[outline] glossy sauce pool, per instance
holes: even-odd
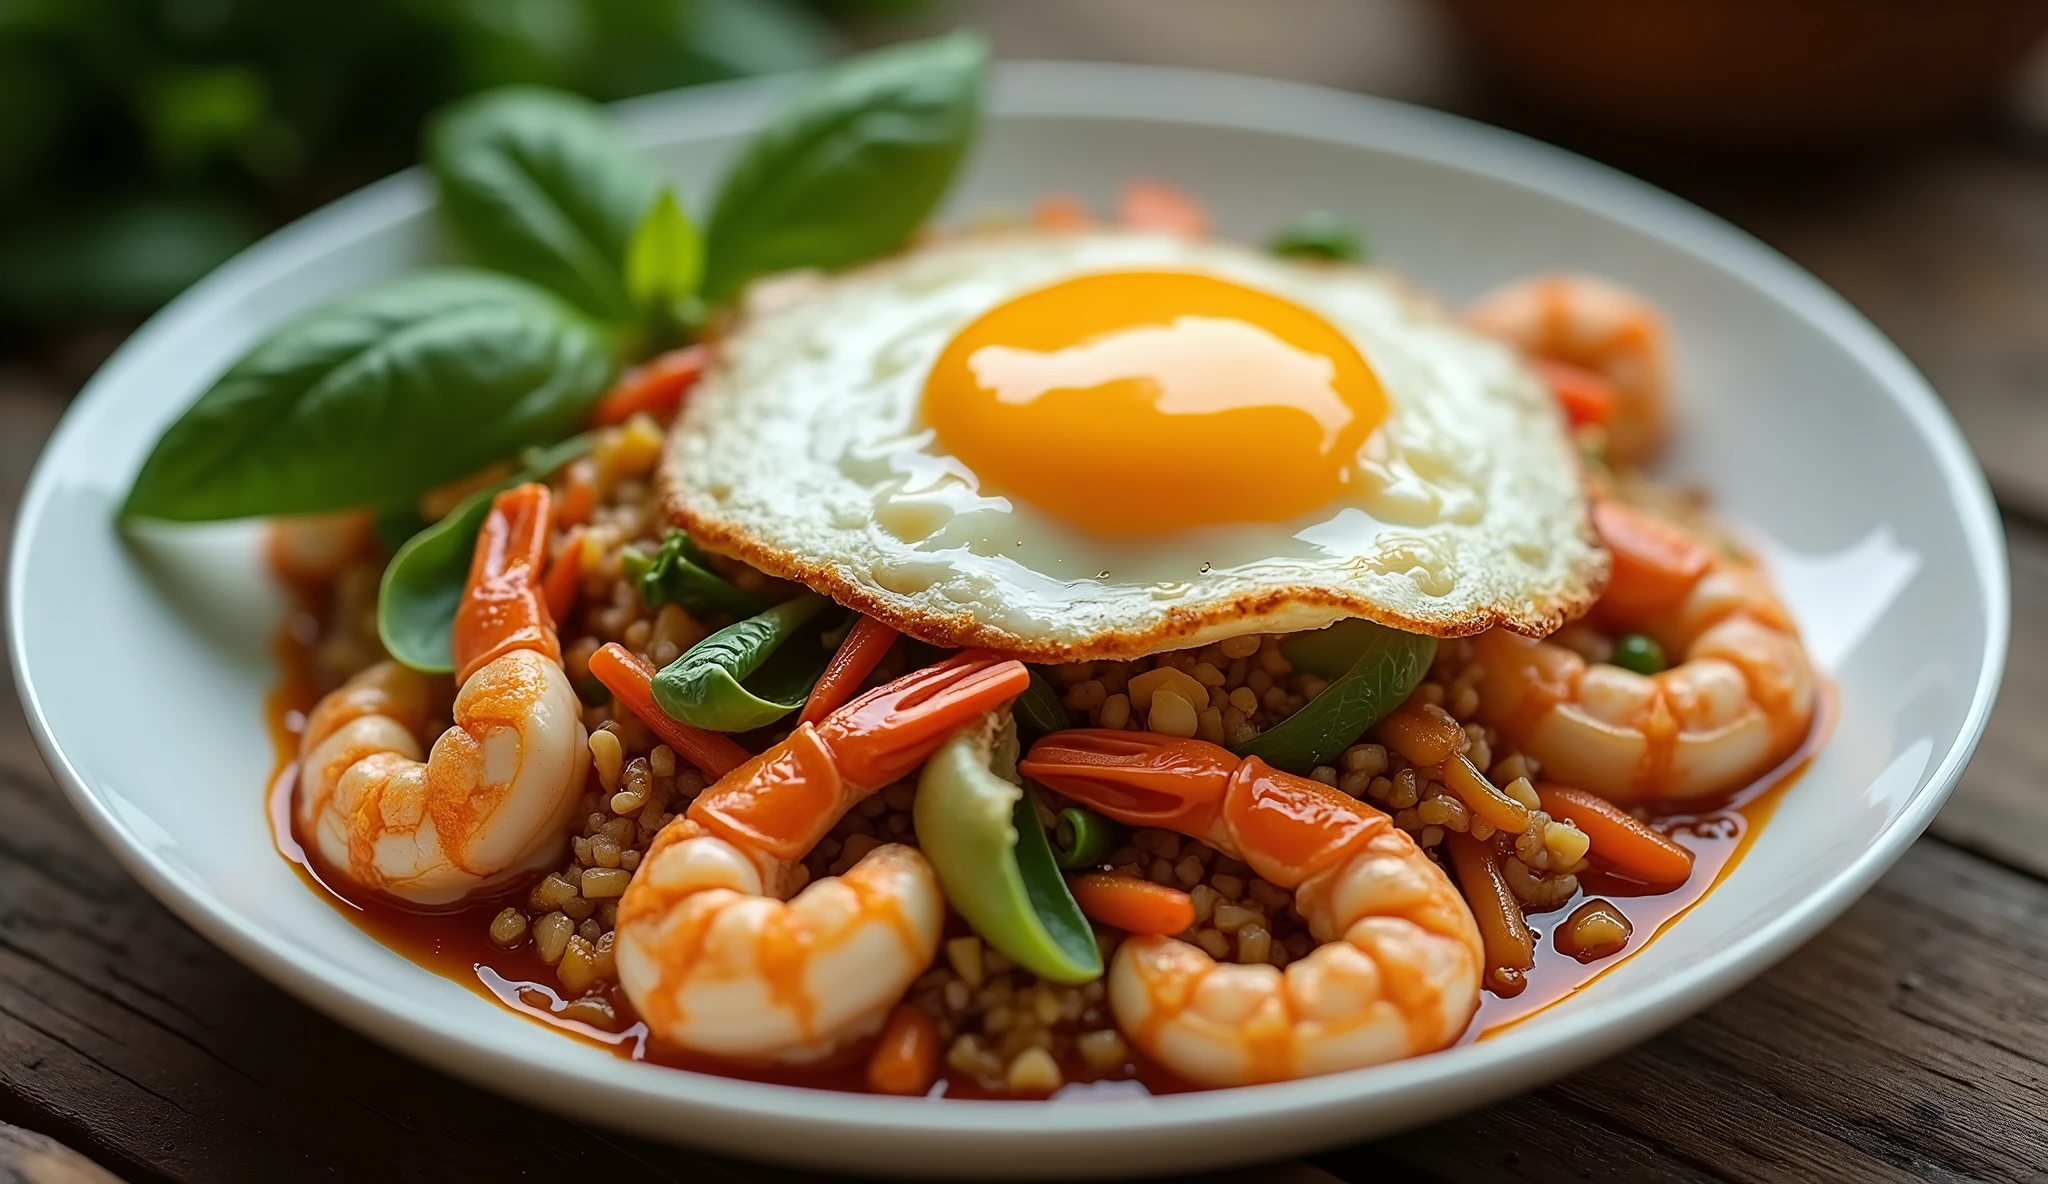
[[[312,612],[295,613],[273,646],[284,677],[268,698],[266,715],[277,759],[265,799],[275,845],[309,887],[366,933],[412,961],[518,1013],[625,1058],[724,1076],[774,1083],[865,1092],[860,1060],[805,1067],[742,1066],[693,1054],[651,1037],[616,983],[599,992],[617,1020],[606,1026],[577,1019],[554,983],[554,972],[528,944],[514,950],[501,949],[487,938],[490,920],[525,891],[440,912],[424,912],[329,884],[309,859],[292,826],[291,809],[299,731],[319,695],[311,673]],[[1654,825],[1696,853],[1693,876],[1678,889],[1652,896],[1628,880],[1593,871],[1581,876],[1581,891],[1558,909],[1528,917],[1538,937],[1536,965],[1525,974],[1525,988],[1513,998],[1482,990],[1480,1007],[1458,1044],[1491,1038],[1569,997],[1655,940],[1732,871],[1787,791],[1825,743],[1834,723],[1834,695],[1824,687],[1808,739],[1775,770],[1713,809],[1661,817]],[[1621,952],[1587,965],[1557,949],[1550,931],[1583,902],[1597,896],[1615,903],[1631,923],[1632,935]],[[1197,1088],[1134,1052],[1130,1069],[1137,1081],[1115,1086],[1168,1094]],[[936,1089],[951,1097],[1016,1097],[983,1092],[969,1079],[949,1072]],[[1061,1063],[1069,1083],[1086,1083],[1091,1076],[1077,1058]]]

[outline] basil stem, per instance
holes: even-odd
[[[1054,838],[1056,861],[1063,870],[1089,870],[1101,867],[1122,842],[1123,828],[1099,814],[1077,807],[1070,807],[1059,812]]]
[[[431,673],[453,672],[452,626],[468,577],[475,540],[495,495],[515,485],[543,479],[593,447],[596,437],[586,432],[546,449],[529,450],[517,472],[471,494],[439,521],[418,532],[400,547],[386,567],[380,583],[377,616],[379,637],[390,656],[410,668]]]
[[[656,704],[673,719],[698,727],[721,732],[742,732],[767,725],[800,707],[829,662],[832,651],[821,643],[822,628],[805,629],[831,601],[808,592],[713,633],[653,676],[652,693]],[[741,685],[754,675],[752,687]]]
[[[866,260],[902,245],[944,195],[978,125],[987,45],[974,33],[957,33],[862,54],[822,73],[750,142],[723,179],[707,225],[704,295],[713,302],[725,301],[754,276],[797,267],[837,267]]]
[[[1030,673],[1030,684],[1012,705],[1021,726],[1035,735],[1043,735],[1070,727],[1069,716],[1057,692],[1039,669],[1033,668]]]
[[[675,602],[693,613],[722,611],[744,616],[756,614],[770,603],[767,599],[737,588],[708,568],[703,554],[684,531],[671,528],[659,549],[651,556],[635,548],[625,548],[621,554],[623,571],[649,607]]]
[[[515,278],[476,270],[446,269],[415,274],[341,298],[279,329],[236,363],[164,432],[138,474],[121,516],[200,521],[402,504],[527,446],[561,439],[574,429],[613,375],[613,344],[599,327],[551,294]]]
[[[1256,756],[1275,767],[1301,774],[1335,759],[1341,751],[1407,698],[1430,668],[1436,649],[1436,639],[1397,630],[1361,619],[1348,619],[1325,629],[1299,635],[1282,646],[1283,653],[1297,669],[1333,680],[1326,689],[1297,712],[1232,750],[1238,756]]]
[[[1072,897],[1048,843],[1030,790],[1004,777],[1014,774],[1017,745],[1015,726],[991,714],[957,731],[925,765],[913,806],[913,820],[919,844],[939,879],[947,901],[990,946],[1050,981],[1085,984],[1102,976],[1102,960],[1091,926]]]
[[[601,106],[572,93],[528,87],[510,87],[485,92],[457,103],[435,119],[427,135],[425,156],[439,188],[443,213],[473,257],[481,263],[544,286],[599,319],[622,324],[636,315],[624,275],[628,244],[658,195],[657,175]]]

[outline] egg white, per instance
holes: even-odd
[[[817,589],[936,645],[983,645],[1042,661],[1127,657],[1254,632],[1298,631],[1357,615],[1416,632],[1457,637],[1499,624],[1538,637],[1587,608],[1606,579],[1606,556],[1593,540],[1577,455],[1552,397],[1509,349],[1473,333],[1395,279],[1364,268],[1285,260],[1237,245],[1122,232],[1056,235],[1020,232],[952,238],[839,276],[787,275],[756,284],[669,438],[662,475],[665,506],[701,543]],[[1219,524],[1141,540],[1099,537],[1020,500],[983,494],[972,468],[942,449],[919,411],[926,374],[955,333],[1002,302],[1080,274],[1132,269],[1200,271],[1273,293],[1318,313],[1350,338],[1378,374],[1391,410],[1359,451],[1349,494],[1291,522]]]

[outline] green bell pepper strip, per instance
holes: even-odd
[[[630,547],[621,551],[622,570],[650,608],[673,602],[694,613],[722,611],[741,616],[758,614],[772,602],[736,587],[709,569],[705,555],[683,531],[671,529],[658,550],[652,555]]]
[[[1333,680],[1322,693],[1285,720],[1231,750],[1238,756],[1257,757],[1275,767],[1300,774],[1333,760],[1370,727],[1401,704],[1422,680],[1433,662],[1437,639],[1401,631],[1361,619],[1349,619],[1283,643],[1282,652],[1298,670]]]
[[[1047,840],[1030,791],[1001,775],[1014,772],[1017,744],[1014,725],[990,715],[957,731],[924,766],[912,811],[919,846],[935,870],[948,902],[990,946],[1048,980],[1075,985],[1100,979],[1104,968],[1092,928],[1071,896]]]
[[[769,724],[801,706],[833,653],[820,641],[824,623],[812,624],[830,600],[809,592],[713,633],[659,671],[652,680],[652,695],[658,707],[672,718],[693,726],[721,732],[743,732]]]
[[[1071,871],[1097,869],[1106,864],[1109,857],[1123,841],[1123,828],[1105,817],[1078,807],[1070,807],[1058,813],[1059,824],[1053,837],[1056,861],[1062,869]]]
[[[413,669],[429,673],[453,672],[452,626],[468,577],[477,535],[496,495],[512,486],[543,479],[572,460],[592,450],[595,434],[583,433],[548,448],[527,450],[516,472],[468,496],[439,521],[417,532],[398,549],[381,577],[376,623],[382,645],[394,659]],[[393,523],[402,521],[402,513],[385,516]]]
[[[1058,693],[1039,669],[1031,668],[1029,688],[1012,704],[1020,728],[1036,735],[1043,735],[1070,727],[1069,717]]]

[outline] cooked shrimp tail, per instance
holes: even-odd
[[[1075,730],[1048,735],[1019,765],[1024,774],[1121,822],[1175,828],[1243,861],[1268,882],[1295,891],[1295,908],[1322,946],[1286,968],[1218,963],[1199,948],[1171,937],[1131,937],[1120,946],[1110,972],[1109,996],[1121,1029],[1154,1058],[1202,1085],[1232,1085],[1289,1079],[1375,1064],[1445,1047],[1463,1031],[1477,1005],[1484,950],[1471,913],[1444,873],[1388,816],[1318,782],[1288,774],[1206,742],[1113,731]]]
[[[546,563],[551,495],[547,485],[534,482],[508,490],[498,496],[478,533],[470,573],[453,625],[452,646],[458,683],[499,656],[517,649],[528,649],[560,664],[559,642],[541,583]]]
[[[722,778],[658,835],[621,901],[616,931],[619,981],[654,1032],[677,1045],[720,1056],[791,1061],[813,1060],[875,1031],[936,952],[945,904],[930,865],[916,849],[895,843],[876,847],[843,875],[806,884],[801,860],[850,808],[924,762],[954,731],[1021,694],[1030,677],[1020,663],[966,653],[873,690],[815,724],[803,723],[784,741]]]

